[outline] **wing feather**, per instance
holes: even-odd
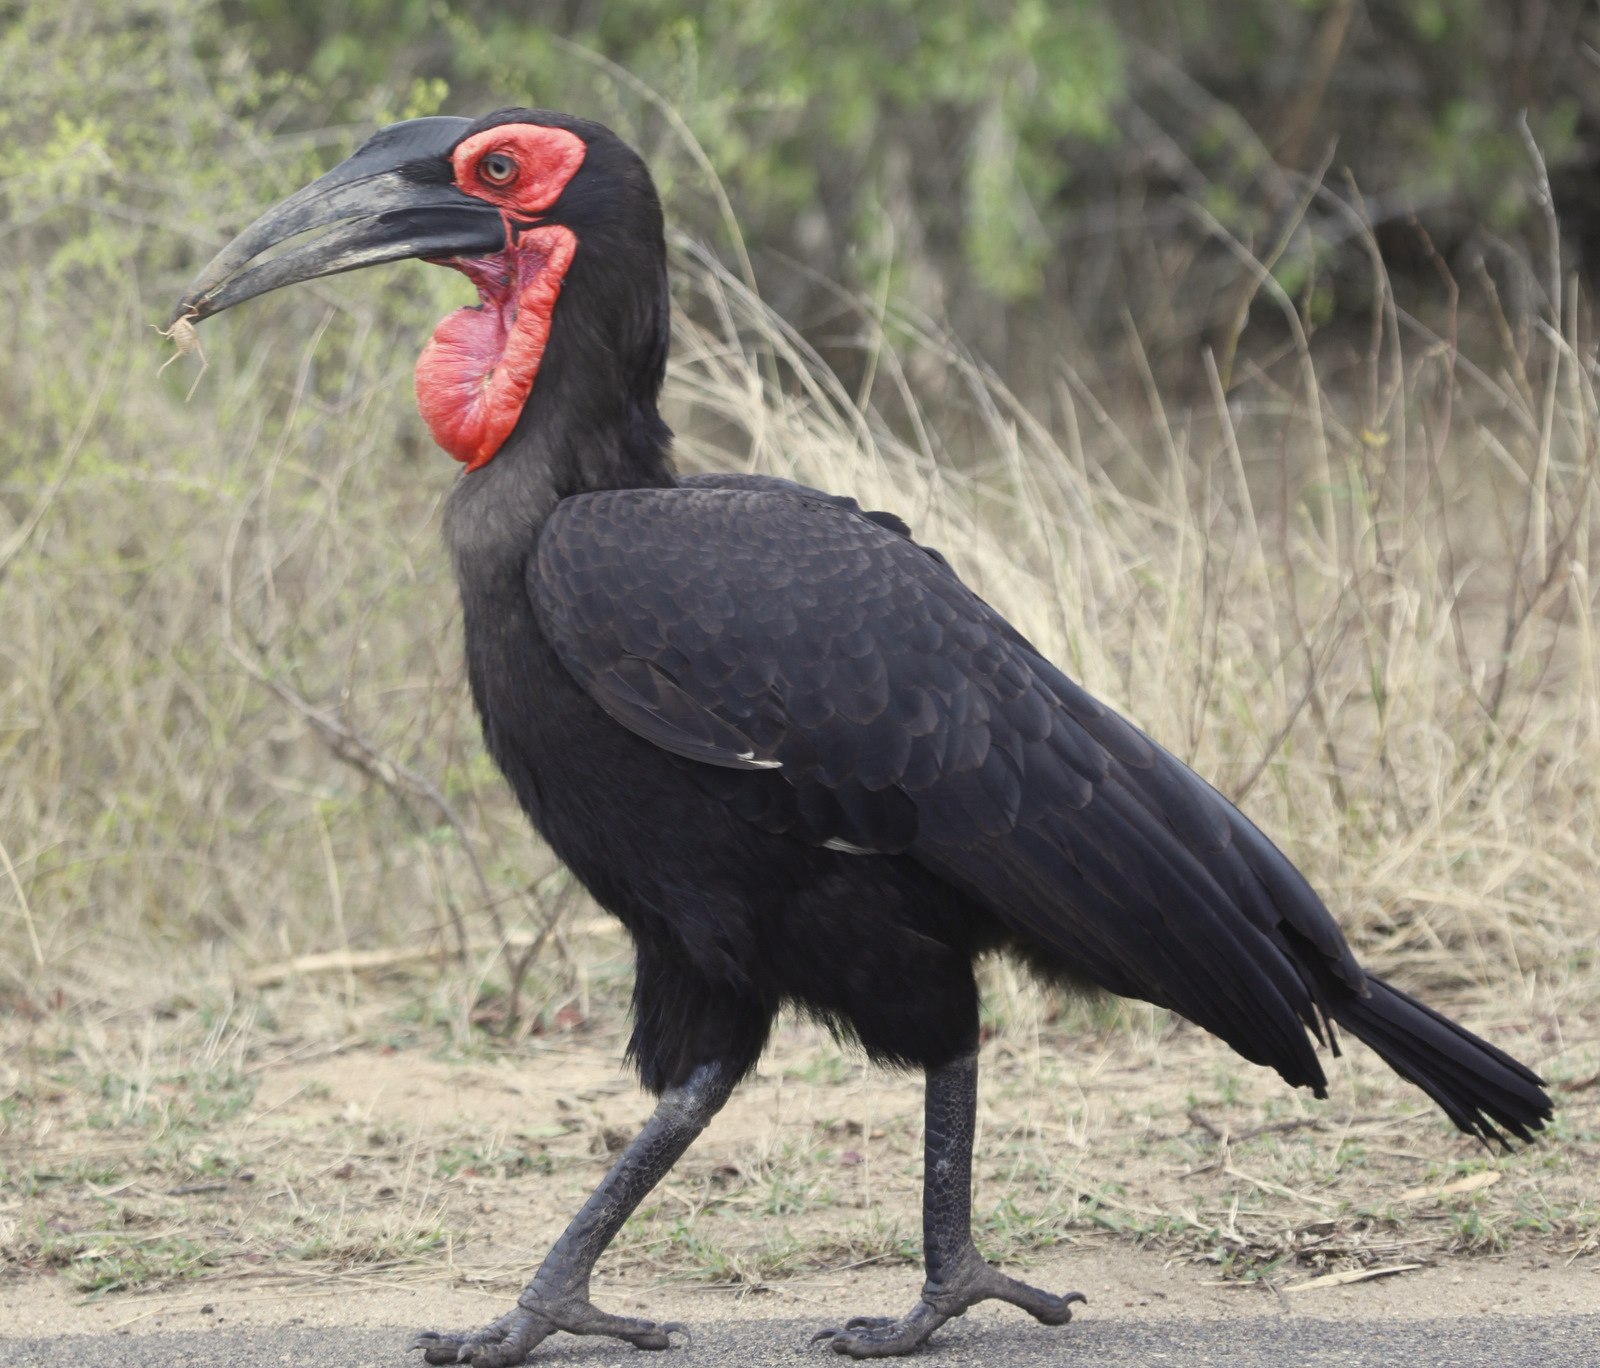
[[[686,762],[698,781],[753,824],[824,848],[909,855],[968,891],[1017,935],[1069,969],[1117,992],[1170,1006],[1296,1082],[1324,1085],[1306,1030],[1323,1032],[1322,986],[1335,979],[1360,992],[1365,980],[1322,902],[1285,857],[1212,787],[1045,659],[893,518],[785,481],[752,476],[701,478],[672,489],[603,491],[562,501],[543,530],[528,587],[566,669],[618,723]]]

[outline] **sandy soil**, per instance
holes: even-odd
[[[1512,1314],[1600,1313],[1600,1265],[1591,1260],[1565,1265],[1528,1253],[1419,1270],[1351,1285],[1276,1296],[1266,1284],[1220,1283],[1210,1271],[1154,1251],[1105,1245],[1041,1259],[1028,1272],[1029,1279],[1053,1288],[1078,1287],[1090,1298],[1080,1317],[1102,1319],[1216,1318],[1295,1315],[1348,1321]],[[0,1301],[0,1334],[147,1332],[223,1324],[457,1327],[480,1324],[507,1309],[511,1296],[437,1281],[391,1286],[380,1277],[340,1275],[320,1285],[194,1288],[86,1302],[55,1277],[8,1284]],[[698,1288],[630,1279],[597,1279],[594,1300],[612,1310],[692,1322],[744,1318],[817,1318],[819,1325],[849,1314],[904,1312],[914,1298],[919,1279],[911,1268],[860,1270],[800,1277],[759,1290]],[[975,1318],[1016,1316],[1008,1308],[978,1308]]]
[[[651,1105],[620,1065],[616,1028],[580,1027],[495,1056],[441,1058],[436,1048],[312,1037],[256,1042],[250,1062],[208,1082],[186,1055],[186,1071],[149,1066],[135,1120],[113,1125],[93,1110],[106,1080],[74,1080],[48,1051],[12,1072],[20,1122],[0,1139],[0,1263],[0,1334],[176,1329],[219,1323],[469,1326],[496,1316]],[[1372,1061],[1342,1063],[1331,1105],[1296,1096],[1195,1030],[1168,1029],[991,1041],[985,1050],[975,1197],[980,1243],[1033,1283],[1085,1291],[1091,1317],[1314,1316],[1376,1318],[1600,1310],[1596,1106],[1591,1041],[1566,1043],[1574,1092],[1563,1098],[1563,1131],[1536,1149],[1498,1160],[1456,1135]],[[594,1293],[602,1306],[691,1322],[746,1317],[817,1318],[904,1311],[916,1295],[921,1081],[869,1069],[812,1028],[795,1023],[600,1264]],[[142,1270],[91,1298],[82,1288],[113,1257]],[[164,1250],[205,1251],[204,1267],[173,1273],[150,1259]]]

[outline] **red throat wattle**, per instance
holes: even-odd
[[[419,409],[439,446],[472,471],[487,463],[512,431],[531,391],[550,336],[554,308],[578,245],[576,236],[565,226],[545,225],[524,230],[513,247],[489,257],[443,261],[466,275],[478,289],[482,304],[457,310],[441,321],[416,363],[415,386]]]
[[[550,337],[554,309],[579,243],[568,227],[534,222],[557,201],[585,160],[587,145],[570,130],[538,124],[507,124],[492,127],[461,141],[451,153],[456,188],[500,208],[506,229],[506,250],[483,258],[440,260],[469,277],[479,292],[481,304],[453,312],[439,324],[416,364],[415,383],[419,409],[439,444],[472,472],[488,462],[513,430],[531,391]]]

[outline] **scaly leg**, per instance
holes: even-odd
[[[842,1327],[821,1330],[812,1342],[826,1341],[834,1351],[857,1358],[899,1356],[923,1344],[936,1329],[980,1301],[993,1298],[1021,1307],[1043,1323],[1057,1326],[1071,1320],[1073,1303],[1087,1300],[1076,1291],[1058,1297],[1005,1276],[982,1258],[970,1237],[971,1161],[976,1112],[977,1062],[975,1049],[927,1075],[925,1110],[924,1236],[926,1280],[919,1302],[903,1318],[856,1317]]]
[[[620,1157],[545,1258],[513,1310],[477,1332],[464,1335],[419,1334],[410,1347],[422,1350],[428,1364],[472,1363],[473,1368],[506,1368],[523,1362],[533,1349],[557,1329],[579,1335],[612,1335],[644,1349],[668,1349],[672,1332],[685,1330],[681,1325],[612,1315],[598,1310],[589,1302],[589,1282],[594,1263],[647,1193],[661,1180],[727,1100],[735,1080],[733,1070],[718,1062],[699,1066],[684,1083],[666,1091],[649,1121]]]

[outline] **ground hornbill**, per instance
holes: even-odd
[[[997,1272],[973,1246],[969,1218],[978,1028],[974,960],[1007,949],[1053,981],[1098,987],[1168,1007],[1322,1097],[1326,1079],[1314,1046],[1343,1026],[1434,1099],[1460,1128],[1488,1140],[1527,1139],[1552,1113],[1532,1071],[1362,968],[1306,879],[1245,817],[1184,765],[1064,676],[889,513],[863,511],[853,500],[769,477],[675,475],[657,402],[669,348],[669,305],[661,207],[642,160],[605,127],[561,114],[518,108],[479,119],[427,118],[396,124],[246,229],[195,280],[176,317],[196,321],[282,285],[400,258],[422,258],[468,275],[483,301],[444,318],[416,364],[418,405],[438,442],[465,467],[451,494],[444,526],[460,587],[471,688],[489,748],[540,834],[632,935],[638,956],[630,1053],[659,1105],[503,1318],[475,1334],[420,1336],[428,1363],[516,1364],[556,1328],[664,1349],[678,1327],[603,1313],[589,1302],[590,1271],[601,1251],[757,1061],[779,1008],[792,1003],[858,1038],[872,1059],[926,1070],[925,1287],[903,1319],[854,1319],[816,1338],[853,1357],[899,1355],[981,1299],[1010,1301],[1050,1325],[1069,1321],[1078,1294],[1050,1295]]]

